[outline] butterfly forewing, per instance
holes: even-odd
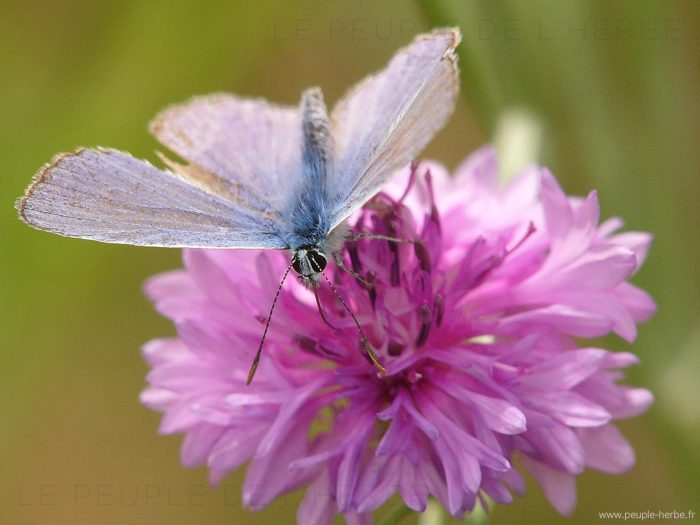
[[[286,248],[277,234],[280,226],[275,216],[265,216],[253,210],[241,208],[234,202],[206,189],[206,184],[195,185],[186,179],[115,150],[101,148],[80,150],[72,154],[61,155],[42,169],[17,205],[21,216],[27,223],[37,228],[68,236],[108,242],[147,246],[225,248]]]
[[[458,72],[454,50],[461,38],[458,29],[444,29],[420,36],[407,47],[397,53],[385,69],[369,77],[352,89],[333,109],[332,118],[336,155],[335,171],[329,179],[330,207],[332,211],[332,223],[335,227],[362,205],[399,169],[415,158],[446,122],[453,110],[458,91]]]

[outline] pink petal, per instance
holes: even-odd
[[[606,357],[607,352],[603,350],[590,348],[591,349],[582,349],[553,356],[541,364],[532,367],[527,375],[523,376],[520,383],[522,386],[553,390],[569,390],[593,374],[600,368]]]
[[[225,432],[224,428],[204,423],[202,423],[189,431],[186,435],[181,448],[181,461],[184,467],[195,467],[206,463],[209,454],[216,443]]]
[[[328,477],[326,469],[313,481],[307,489],[304,498],[297,511],[297,523],[300,525],[330,525],[336,512],[336,505],[330,497],[328,485]]]
[[[218,484],[221,479],[231,471],[243,464],[251,458],[263,433],[263,429],[259,426],[244,430],[235,428],[228,429],[214,446],[208,457],[207,463],[210,469],[210,483],[214,485]]]
[[[625,472],[635,464],[635,457],[633,449],[617,428],[611,424],[600,427],[583,429],[579,430],[579,437],[584,448],[587,466],[607,473],[618,474]]]
[[[373,511],[385,503],[396,492],[401,476],[401,465],[402,455],[397,455],[387,461],[386,458],[374,458],[364,467],[356,492],[356,499],[358,503],[355,510],[360,513],[365,513]]]
[[[567,285],[572,285],[587,292],[604,291],[615,287],[631,275],[636,268],[636,258],[633,252],[626,248],[617,246],[593,247],[562,272],[549,278],[547,283],[550,288]]]
[[[566,305],[557,304],[513,314],[504,318],[499,322],[499,327],[505,331],[510,332],[526,330],[533,328],[541,329],[550,329],[578,337],[595,337],[607,334],[611,330],[613,325],[611,321],[605,317],[589,311],[579,309]]]
[[[477,408],[480,416],[484,418],[486,425],[493,430],[505,434],[517,434],[526,431],[526,419],[524,414],[514,405],[504,400],[486,396],[462,389],[459,385],[453,385],[448,392],[460,400],[473,405]]]
[[[623,368],[639,364],[639,359],[636,355],[629,352],[610,352],[606,357],[605,364],[605,368]]]
[[[462,477],[458,467],[458,462],[445,442],[444,438],[436,441],[434,447],[443,467],[445,480],[447,491],[447,498],[446,507],[449,513],[453,515],[457,514],[461,508],[464,500]]]
[[[595,312],[608,318],[613,322],[613,331],[630,343],[636,338],[637,332],[635,321],[625,306],[614,298],[613,294],[604,295],[593,293],[577,293],[568,295],[562,294],[560,298],[579,308]]]
[[[376,454],[381,456],[388,454],[393,455],[403,451],[403,447],[413,438],[414,427],[408,421],[408,416],[402,413],[394,417],[391,423],[378,444],[376,450]]]
[[[353,507],[356,488],[359,479],[360,471],[362,464],[361,458],[365,450],[366,440],[362,440],[351,444],[347,447],[340,461],[338,469],[338,478],[336,488],[336,502],[341,513],[349,513]]]
[[[572,243],[576,245],[580,245],[589,246],[597,227],[600,215],[600,210],[598,197],[596,191],[591,191],[578,207],[575,209],[573,231],[568,234],[567,243]]]
[[[553,420],[547,426],[541,425],[531,425],[525,436],[547,463],[560,466],[564,470],[571,474],[580,474],[583,470],[585,465],[583,448],[575,432],[568,427]],[[531,411],[526,411],[529,419]]]
[[[429,494],[429,490],[423,478],[416,473],[412,464],[408,461],[402,458],[401,463],[402,469],[398,478],[401,496],[408,507],[417,512],[423,512],[426,507]],[[415,469],[423,469],[428,467],[419,464]]]
[[[623,395],[611,410],[615,418],[625,419],[638,416],[647,411],[649,407],[653,404],[654,398],[653,394],[648,390],[644,388],[620,387],[620,393]]]
[[[545,392],[534,394],[528,398],[528,404],[553,417],[566,425],[576,427],[595,427],[603,425],[610,421],[611,417],[610,413],[600,406],[573,392],[565,391],[563,392]]]
[[[296,490],[303,481],[304,477],[301,471],[289,469],[290,463],[299,457],[305,455],[308,447],[306,431],[294,431],[284,437],[274,454],[254,458],[247,471],[243,489],[243,502],[245,506],[253,510],[259,510],[284,493]]]
[[[171,434],[186,431],[196,425],[201,424],[201,419],[193,412],[190,403],[183,403],[176,408],[171,407],[162,419],[158,429],[161,434]]]
[[[282,404],[274,421],[269,430],[261,442],[256,453],[256,457],[264,456],[268,454],[296,427],[302,425],[305,421],[298,413],[300,409],[306,405],[309,398],[315,394],[328,380],[327,376],[322,378],[311,383],[304,388],[299,389],[295,392],[288,393],[288,402]]]
[[[511,490],[520,495],[524,495],[526,490],[525,481],[523,477],[517,469],[513,468],[503,473],[499,473],[501,478]]]
[[[569,474],[552,468],[525,455],[522,455],[521,459],[523,466],[529,471],[542,487],[545,495],[548,500],[557,511],[565,516],[570,516],[576,505],[577,498],[576,494],[575,477]]]
[[[641,266],[645,260],[651,243],[654,237],[651,234],[643,232],[624,232],[626,233],[619,234],[609,239],[609,241],[626,247],[634,252],[637,260],[637,267]]]
[[[199,290],[205,294],[208,300],[216,304],[225,305],[230,304],[234,298],[234,291],[231,281],[226,273],[208,255],[208,250],[189,249],[184,252],[184,261],[189,274],[194,279]]]
[[[152,340],[146,343],[142,348],[142,352],[145,359],[150,366],[155,367],[159,365],[173,361],[182,361],[186,359],[191,358],[191,354],[185,345],[179,339],[171,338],[161,338]]]
[[[473,153],[455,169],[454,178],[456,187],[470,186],[495,190],[498,186],[498,162],[495,150],[491,145],[485,146]]]
[[[148,388],[141,392],[139,399],[142,403],[153,410],[160,411],[165,411],[179,402],[180,396],[168,389]]]
[[[541,175],[541,199],[545,216],[546,227],[555,244],[559,243],[563,240],[573,224],[573,213],[570,206],[569,201],[554,177],[548,170],[542,168]]]
[[[404,393],[400,394],[401,405],[412,417],[417,426],[432,440],[436,440],[439,436],[439,431],[434,424],[424,417],[411,399]]]
[[[597,238],[602,239],[606,238],[624,225],[623,221],[617,217],[613,217],[606,220],[599,225],[597,232]]]
[[[152,370],[147,377],[148,381],[155,386],[170,389],[175,391],[200,392],[204,392],[209,391],[215,388],[224,388],[229,385],[229,381],[226,379],[224,370],[214,370],[206,363],[192,360],[183,362],[176,362],[162,365]]]
[[[173,271],[154,276],[147,280],[144,286],[144,292],[156,305],[156,309],[161,315],[173,319],[178,319],[190,316],[193,309],[193,305],[202,300],[204,296],[190,275],[183,271]]]
[[[622,282],[612,292],[613,297],[617,299],[628,311],[633,319],[638,322],[643,322],[649,319],[656,311],[656,304],[648,293],[641,289],[627,282]]]

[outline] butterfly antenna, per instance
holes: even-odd
[[[246,385],[250,385],[259,365],[263,346],[269,327],[273,313],[283,285],[289,273],[293,266],[295,259],[292,259],[284,274],[276,292],[266,323],[264,331],[258,348],[247,378]]]
[[[329,286],[343,306],[347,311],[353,320],[361,336],[361,342],[371,361],[383,376],[387,376],[386,370],[380,362],[370,345],[361,326],[353,313],[349,307],[325,273],[321,272]]]

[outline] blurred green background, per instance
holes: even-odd
[[[179,467],[179,437],[157,436],[158,416],[137,402],[147,369],[138,347],[150,338],[174,333],[171,325],[158,317],[140,290],[145,277],[180,266],[179,251],[107,245],[67,239],[31,230],[18,221],[12,205],[40,166],[56,153],[84,145],[109,145],[155,161],[156,142],[146,133],[146,124],[163,106],[199,94],[224,90],[295,104],[302,89],[319,83],[332,103],[351,84],[382,65],[398,47],[432,26],[459,24],[464,34],[461,55],[464,95],[451,122],[425,153],[454,167],[468,152],[491,140],[500,114],[511,107],[526,107],[541,120],[544,131],[542,156],[570,194],[599,189],[604,216],[621,215],[630,229],[652,231],[656,237],[649,260],[635,280],[658,300],[659,314],[642,328],[634,349],[643,364],[629,372],[629,382],[652,389],[658,401],[645,416],[620,424],[637,451],[638,465],[623,477],[587,472],[579,479],[579,504],[571,520],[560,518],[532,482],[527,497],[492,511],[491,523],[592,523],[601,511],[700,511],[700,380],[700,237],[700,181],[698,177],[700,126],[700,4],[696,2],[591,2],[355,1],[204,2],[172,1],[72,1],[0,2],[0,241],[0,523],[188,523],[284,523],[292,520],[300,494],[289,495],[258,514],[241,510],[239,471],[215,491],[207,488],[205,469],[187,470]],[[617,351],[631,348],[617,338],[603,341]]]

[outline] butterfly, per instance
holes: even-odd
[[[328,259],[338,253],[348,233],[345,220],[373,196],[394,173],[416,157],[452,115],[459,88],[456,48],[462,38],[458,29],[449,27],[418,36],[410,44],[396,53],[385,68],[355,85],[328,113],[320,87],[305,89],[298,107],[279,106],[260,99],[246,99],[227,94],[206,95],[165,109],[149,125],[154,137],[188,163],[180,164],[159,153],[167,169],[161,169],[119,150],[96,147],[58,155],[39,171],[17,205],[20,217],[32,227],[62,235],[111,243],[178,248],[287,249],[293,256],[282,283],[292,267],[308,287],[318,286]],[[373,363],[384,372],[368,344],[364,345]],[[248,381],[257,367],[260,348]]]

